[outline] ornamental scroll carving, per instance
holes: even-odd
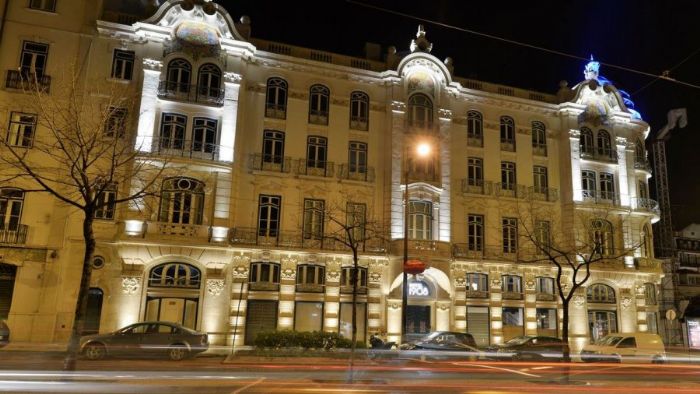
[[[582,308],[585,302],[585,300],[584,296],[580,295],[575,295],[572,300],[575,307],[580,309],[581,308]]]
[[[123,277],[121,285],[122,285],[122,293],[129,295],[133,295],[137,293],[140,287],[141,283],[141,277]]]
[[[220,295],[223,291],[225,285],[225,281],[222,279],[209,279],[206,284],[207,292],[210,295],[216,297]]]

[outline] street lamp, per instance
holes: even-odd
[[[408,273],[406,269],[408,261],[408,244],[409,222],[409,206],[408,183],[408,173],[409,171],[407,154],[409,149],[405,149],[403,174],[404,176],[404,194],[403,198],[404,202],[404,238],[403,243],[402,288],[402,343],[406,343],[407,323],[408,282]],[[431,151],[431,145],[425,142],[420,142],[416,147],[416,153],[418,157],[423,158],[428,156]]]

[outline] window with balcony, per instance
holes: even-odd
[[[24,199],[24,191],[16,188],[6,188],[0,188],[0,230],[7,230],[14,231],[18,230],[20,224]]]
[[[325,202],[322,200],[308,199],[304,199],[303,235],[304,239],[313,239],[320,240],[323,238],[324,224],[324,208]]]
[[[44,11],[49,12],[55,12],[56,2],[56,0],[30,0],[29,4],[29,8],[32,9]]]
[[[537,220],[535,223],[534,232],[535,240],[537,248],[536,253],[539,255],[544,254],[545,251],[548,251],[551,246],[551,225],[549,221]]]
[[[34,78],[39,79],[45,74],[49,46],[46,44],[28,41],[24,41],[20,61],[20,70],[22,79],[30,81],[34,80]]]
[[[223,90],[221,86],[222,78],[222,73],[219,67],[213,64],[204,64],[199,68],[198,77],[197,93],[200,98],[215,100],[223,99]]]
[[[38,115],[18,112],[11,112],[10,116],[10,120],[6,142],[9,146],[28,148],[32,147],[37,123],[37,116]]]
[[[262,158],[264,163],[282,164],[284,161],[284,152],[285,132],[270,130],[265,130],[263,134],[263,147]]]
[[[515,163],[511,162],[501,162],[501,189],[509,191],[515,191],[516,187],[516,167]]]
[[[430,201],[410,201],[409,206],[409,239],[420,240],[432,240],[433,205]]]
[[[484,182],[483,175],[483,159],[474,157],[468,157],[468,165],[467,182],[468,186],[473,187],[481,188],[482,193],[483,191]]]
[[[466,288],[467,292],[479,292],[488,293],[488,275],[483,273],[466,273]],[[484,297],[487,297],[487,294],[483,294]]]
[[[546,277],[536,277],[536,291],[537,299],[541,301],[554,301],[555,297],[555,283],[554,278]]]
[[[600,256],[608,256],[612,255],[614,251],[613,228],[612,224],[608,221],[603,219],[596,219],[591,222],[591,231],[590,229],[593,253]]]
[[[547,194],[548,188],[548,172],[547,167],[541,166],[533,166],[533,177],[534,177],[533,181],[534,189],[535,193],[542,194]]]
[[[351,93],[350,106],[350,129],[365,131],[368,131],[369,115],[369,97],[366,93],[359,91],[354,91]]]
[[[582,193],[584,198],[596,198],[597,183],[596,178],[596,174],[594,171],[586,170],[581,171],[582,187]]]
[[[547,156],[547,148],[546,129],[544,123],[535,120],[532,124],[532,142],[533,154],[543,156]]]
[[[279,285],[280,281],[280,264],[276,263],[268,262],[253,262],[250,266],[249,283],[264,283],[276,285]]]
[[[433,124],[433,102],[426,94],[416,93],[411,96],[408,101],[408,121],[410,126],[418,128],[432,128]]]
[[[645,164],[646,162],[646,153],[644,145],[641,140],[637,140],[635,143],[635,162],[641,164]]]
[[[484,247],[484,216],[480,215],[468,214],[468,250],[476,252],[482,252]]]
[[[165,263],[154,267],[150,272],[148,285],[151,287],[166,287],[189,288],[199,288],[201,284],[201,271],[192,265],[183,263]]]
[[[640,180],[638,182],[638,195],[640,199],[647,199],[649,198],[648,187],[646,181]]]
[[[309,124],[328,125],[329,110],[330,90],[325,86],[316,84],[310,87],[309,110]]]
[[[108,138],[123,138],[126,132],[127,115],[128,113],[126,108],[116,107],[109,106],[107,110],[107,115],[104,127],[103,135]]]
[[[168,63],[167,72],[166,88],[169,93],[189,93],[192,68],[190,63],[183,59],[173,59]]]
[[[600,284],[593,284],[587,288],[587,301],[593,303],[616,303],[616,297],[615,292],[613,288],[607,285],[598,283]]]
[[[288,90],[288,84],[284,79],[278,78],[270,78],[267,80],[266,97],[266,109],[265,116],[271,118],[286,119],[286,113]]]
[[[588,128],[584,127],[580,129],[580,135],[579,144],[580,154],[583,156],[592,156],[594,152],[593,135],[592,131]]]
[[[173,224],[194,225],[201,225],[203,221],[204,201],[204,183],[191,178],[181,177],[166,179],[163,184],[161,194],[159,221]]]
[[[349,155],[348,159],[349,171],[351,173],[367,173],[367,144],[362,142],[350,141],[349,144]]]
[[[327,138],[323,137],[315,136],[308,136],[307,139],[307,154],[306,167],[311,168],[326,169],[327,149]]]
[[[504,294],[504,298],[509,298],[510,294],[511,298],[521,298],[522,290],[522,279],[520,276],[512,275],[502,275],[502,290]]]
[[[96,205],[97,209],[95,210],[94,217],[97,219],[110,220],[114,219],[116,204],[117,189],[116,184],[113,183],[106,186],[102,191],[98,193],[96,200]]]
[[[126,50],[115,49],[113,53],[112,67],[111,72],[111,78],[125,80],[132,80],[133,74],[133,70],[135,59],[135,52]]]
[[[258,236],[276,238],[279,232],[280,226],[281,197],[273,195],[260,195],[259,198],[258,221]]]
[[[163,149],[183,149],[186,131],[187,121],[187,116],[174,113],[163,113],[162,116],[160,131],[160,141],[159,146]]]
[[[611,159],[614,157],[614,152],[612,146],[612,142],[610,134],[605,130],[599,130],[597,134],[597,152],[599,156],[605,157]]]
[[[199,117],[195,117],[193,121],[192,152],[207,153],[214,153],[216,149],[218,137],[218,124],[217,120],[213,119]]]
[[[517,249],[517,218],[502,218],[502,249],[503,253],[509,254],[516,253]]]
[[[325,283],[325,267],[319,265],[309,264],[301,264],[297,266],[296,281],[297,291],[304,292],[323,292],[323,287]]]
[[[483,118],[481,113],[477,111],[467,111],[467,128],[468,146],[476,146],[480,147],[483,146]]]
[[[609,173],[605,173],[601,172],[599,175],[600,194],[600,198],[604,200],[612,200],[612,201],[616,200],[615,195],[615,191],[614,178],[613,174]]]
[[[515,125],[514,121],[511,117],[505,116],[500,117],[500,133],[501,149],[508,151],[515,151]]]
[[[352,288],[353,285],[352,280],[352,273],[354,268],[351,266],[344,266],[341,270],[341,275],[340,282],[341,290],[343,287],[348,288]],[[357,267],[357,285],[359,289],[359,287],[366,288],[367,284],[368,277],[368,273],[367,268],[363,267]]]

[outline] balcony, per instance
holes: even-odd
[[[23,224],[18,224],[15,229],[10,229],[0,228],[0,244],[22,245],[25,244],[28,230],[28,226]]]
[[[265,117],[269,118],[278,119],[286,119],[286,106],[282,105],[269,104],[266,104]]]
[[[159,138],[154,140],[152,149],[152,153],[158,155],[196,159],[218,161],[222,145],[206,143],[199,141],[172,139]]]
[[[617,152],[612,149],[602,149],[582,148],[580,152],[580,157],[581,159],[598,161],[612,163],[617,163],[618,159]]]
[[[645,159],[641,159],[637,158],[634,163],[634,168],[637,169],[645,171],[651,173],[652,169],[651,165],[649,161]]]
[[[367,131],[368,131],[368,119],[364,117],[355,116],[351,116],[350,123],[350,129],[354,130]]]
[[[507,140],[501,139],[501,150],[504,151],[514,152],[516,151],[515,142],[514,140]]]
[[[479,260],[494,260],[515,261],[517,256],[516,253],[505,253],[501,246],[490,246],[482,247],[481,250],[471,250],[468,244],[464,243],[453,243],[451,246],[452,258],[456,259]]]
[[[292,167],[292,159],[286,156],[272,155],[254,153],[249,155],[248,169],[255,171],[265,171],[285,173],[289,173]]]
[[[428,257],[445,258],[450,258],[452,255],[452,245],[447,242],[432,240],[426,240],[410,239],[409,237],[408,244],[408,248],[409,254]],[[401,255],[403,252],[404,239],[393,239],[391,245],[392,252],[397,255]]]
[[[479,299],[485,299],[489,298],[489,293],[488,291],[484,291],[472,290],[467,289],[466,292],[466,298]]]
[[[50,93],[51,77],[43,74],[37,74],[22,70],[8,70],[6,80],[6,88],[28,91],[35,91],[37,90],[43,93]]]
[[[199,86],[195,84],[187,84],[168,81],[160,81],[158,87],[157,96],[162,99],[177,101],[181,101],[216,106],[223,106],[225,94],[224,88],[220,88],[205,86]]]
[[[483,147],[483,137],[481,136],[468,136],[467,141],[467,145],[473,147]]]
[[[472,194],[487,195],[491,195],[493,191],[493,184],[491,181],[487,181],[470,179],[461,179],[461,189],[462,193]]]
[[[532,200],[551,202],[556,202],[558,199],[558,189],[545,187],[535,187],[533,186],[528,188],[528,192]]]
[[[330,238],[322,237],[318,238],[310,237],[305,237],[302,231],[279,231],[275,234],[271,235],[263,234],[256,228],[237,227],[232,229],[230,233],[230,243],[236,245],[250,245],[268,247],[320,250],[341,251],[349,251],[350,249],[343,243]],[[375,240],[369,240],[359,247],[360,251],[368,253],[385,253],[386,247],[382,240],[377,239]]]
[[[320,161],[303,159],[299,159],[296,163],[295,168],[295,173],[298,175],[302,175],[309,176],[330,178],[335,175],[335,167],[333,162]]]
[[[279,283],[267,282],[249,282],[249,290],[252,291],[279,291],[280,286]]]
[[[343,164],[341,164],[339,168],[338,177],[342,180],[349,180],[367,182],[374,182],[375,178],[375,172],[373,167]]]
[[[547,155],[547,145],[542,143],[533,143],[532,146],[533,155],[546,157]]]
[[[353,292],[353,286],[349,285],[344,285],[340,287],[340,293],[343,294],[352,294]],[[367,291],[367,286],[362,286],[358,285],[357,288],[357,294],[367,294],[368,290]]]
[[[620,205],[619,195],[612,192],[600,191],[582,190],[583,201],[588,203],[603,204],[618,206]]]
[[[527,198],[527,188],[523,185],[510,184],[500,183],[495,183],[495,195],[499,197],[516,198],[522,199]]]
[[[309,116],[308,123],[318,125],[322,125],[327,126],[328,124],[328,112],[324,111],[310,110],[309,112]]]
[[[656,215],[660,215],[660,210],[659,205],[657,201],[649,198],[635,198],[635,202],[634,209],[638,211],[642,211],[652,213]]]
[[[505,290],[502,294],[502,299],[505,300],[522,300],[523,296],[522,292],[506,291]]]
[[[536,300],[539,301],[544,301],[549,302],[557,300],[555,294],[549,293],[543,293],[540,292],[536,293]]]
[[[322,284],[304,283],[297,283],[296,286],[296,292],[313,293],[323,293],[326,287]]]

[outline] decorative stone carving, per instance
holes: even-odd
[[[396,310],[401,308],[401,304],[399,303],[391,303],[388,305],[390,309],[392,309]]]
[[[455,278],[455,284],[457,287],[466,286],[466,278],[462,276],[460,276]]]
[[[381,281],[382,274],[379,272],[374,271],[369,274],[369,281],[372,283],[380,283]]]
[[[417,30],[416,39],[411,40],[410,48],[412,53],[417,51],[429,53],[431,52],[433,44],[428,41],[426,37],[426,33],[424,28],[422,24],[418,26],[418,32]]]
[[[235,266],[232,270],[232,275],[234,279],[244,279],[248,278],[249,272],[249,266],[247,265],[237,265],[239,266]]]
[[[439,304],[438,307],[439,310],[444,311],[448,310],[451,307],[447,304]]]
[[[296,278],[296,270],[290,267],[286,267],[281,270],[281,275],[282,279],[286,279],[293,280]]]
[[[492,288],[496,288],[500,289],[501,285],[501,279],[499,278],[492,278],[491,282],[491,286]]]
[[[216,297],[220,295],[223,291],[225,285],[225,281],[222,279],[209,279],[206,284],[207,292],[210,295]]]
[[[575,307],[580,309],[581,308],[584,306],[585,300],[584,296],[580,295],[575,295],[572,300]]]
[[[163,66],[162,61],[157,60],[148,58],[144,58],[143,61],[143,66],[145,70],[156,71],[161,71],[162,67]]]
[[[225,72],[224,74],[224,78],[225,82],[234,83],[239,84],[242,80],[242,76],[239,74],[232,72]]]
[[[631,297],[626,296],[621,299],[621,304],[624,310],[629,309],[629,308],[632,304],[632,300]]]
[[[534,291],[536,287],[536,283],[535,279],[531,276],[528,276],[525,281],[525,286],[526,290],[530,291]]]
[[[137,293],[140,287],[141,283],[141,277],[122,277],[122,293],[129,295],[133,295]]]
[[[271,252],[269,250],[265,250],[260,253],[260,257],[265,260],[269,260],[271,257]]]
[[[440,119],[449,120],[451,120],[453,115],[451,110],[441,108],[441,109],[438,110],[438,115]]]
[[[638,296],[644,296],[645,294],[645,286],[640,284],[636,286],[636,292]]]
[[[331,281],[335,281],[339,280],[340,276],[340,271],[338,270],[328,270],[327,273],[327,280]]]
[[[406,105],[404,102],[398,101],[392,101],[392,111],[404,113],[406,110]]]

